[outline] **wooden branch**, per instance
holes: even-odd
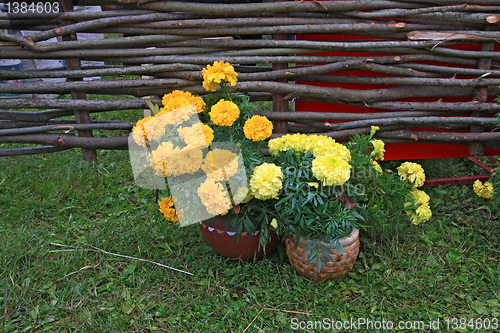
[[[344,139],[348,138],[352,136],[356,133],[361,134],[365,134],[370,133],[370,129],[368,128],[363,128],[359,129],[347,130],[333,132],[329,132],[321,133],[321,135],[324,135],[330,137],[334,139]],[[271,136],[271,138],[281,137],[282,136],[286,134],[274,133]],[[313,135],[315,133],[304,133],[307,134]]]
[[[458,143],[468,143],[474,141],[496,141],[500,140],[500,132],[469,133],[438,132],[424,131],[399,130],[392,132],[381,132],[376,134],[376,137],[382,139],[402,139],[410,141],[435,142]]]
[[[246,91],[269,92],[290,94],[289,98],[293,96],[305,100],[327,101],[342,104],[362,101],[366,103],[413,97],[441,97],[470,96],[472,93],[472,88],[456,88],[452,90],[440,87],[427,87],[427,89],[415,89],[410,86],[405,86],[383,89],[361,90],[353,90],[341,88],[334,88],[284,83],[269,82],[263,81],[249,81],[238,83],[235,88],[241,91]]]
[[[459,124],[468,125],[472,124],[483,125],[496,125],[496,118],[470,117],[435,117],[431,116],[427,117],[397,117],[380,119],[375,118],[371,119],[352,121],[340,123],[334,123],[326,122],[324,125],[332,130],[341,130],[366,127],[375,126],[406,126],[410,125],[415,126],[420,125],[424,127],[427,125],[440,125],[445,126],[449,124]]]
[[[402,77],[367,76],[328,75],[305,75],[300,76],[300,80],[307,81],[326,82],[333,83],[368,84],[391,85],[437,86],[456,87],[454,86],[469,87],[481,87],[496,86],[500,85],[500,79],[491,79],[487,76],[472,79],[440,78]],[[240,74],[242,81],[246,80],[247,76],[243,74]],[[262,77],[266,77],[265,73]]]
[[[388,118],[392,119],[405,118],[426,119],[427,117],[432,118],[432,116],[443,115],[443,112],[426,112],[412,111],[384,112],[362,113],[326,112],[278,112],[256,111],[253,113],[260,115],[265,116],[269,119],[278,120],[284,120],[296,122],[300,122],[304,120],[313,121],[351,121],[351,122],[359,120],[383,120]],[[443,119],[442,117],[437,117],[435,118]],[[490,119],[495,120],[492,118],[485,118]],[[454,109],[453,112],[457,112]],[[444,118],[444,119],[448,119],[448,117]]]
[[[432,20],[444,20],[456,22],[473,23],[487,23],[487,19],[491,12],[487,13],[470,13],[458,11],[452,11],[440,12],[438,9],[447,7],[436,7],[436,12],[422,13],[411,12],[411,10],[403,10],[395,9],[391,10],[375,11],[365,12],[367,11],[361,11],[349,12],[348,15],[359,18],[378,18],[382,17],[386,18],[390,17],[403,18],[416,18]],[[426,10],[429,8],[424,8],[422,9],[415,9],[418,10]],[[456,6],[450,6],[447,8],[454,7]]]
[[[49,108],[72,109],[76,108],[89,111],[96,110],[110,110],[133,109],[145,108],[147,105],[145,101],[140,99],[107,100],[75,100],[57,99],[53,100],[49,99],[0,99],[0,107],[13,108],[32,108],[36,109]],[[152,102],[158,104],[162,102],[157,99],[153,99]],[[47,111],[38,111],[42,113]],[[30,112],[30,114],[34,114],[34,112]]]
[[[433,102],[378,102],[368,103],[364,105],[373,108],[393,110],[423,111],[436,111],[453,113],[459,111],[483,111],[486,113],[496,113],[500,112],[500,105],[493,103],[461,102],[443,102],[441,100]]]
[[[66,93],[72,91],[82,91],[101,93],[107,89],[120,88],[147,87],[181,87],[196,84],[189,80],[175,79],[134,79],[130,80],[105,80],[85,81],[63,82],[53,82],[31,83],[0,85],[0,93],[49,93],[53,92],[60,93]]]
[[[7,136],[0,136],[0,143],[28,143],[49,145],[57,147],[70,148],[104,149],[126,149],[128,146],[128,136],[108,137],[82,137],[69,134],[49,133],[45,134],[15,135]]]
[[[198,65],[181,64],[177,64],[158,65],[136,66],[113,68],[94,69],[74,70],[39,70],[35,71],[31,70],[18,70],[14,71],[10,70],[0,70],[0,77],[8,79],[49,78],[61,78],[59,77],[72,78],[102,76],[133,75],[137,75],[157,73],[163,73],[171,71],[191,70],[196,71],[201,71],[202,66]],[[100,52],[104,52],[107,50],[90,50],[97,54]],[[71,54],[65,52],[60,54],[60,56],[67,56]],[[118,52],[126,52],[126,50],[114,50]]]
[[[75,23],[49,30],[33,34],[29,38],[31,41],[36,42],[68,34],[74,34],[74,33],[87,31],[118,24],[123,23],[133,24],[137,23],[148,22],[170,18],[169,14],[157,13],[148,13],[150,14],[135,15],[111,17],[95,19],[90,21],[80,22]]]
[[[436,41],[453,40],[490,41],[496,41],[500,36],[500,32],[483,32],[465,33],[457,31],[453,32],[433,31],[412,31],[406,34],[409,40],[432,40]]]
[[[118,123],[92,123],[84,124],[62,125],[50,125],[31,127],[16,128],[4,129],[0,129],[0,136],[15,135],[22,135],[40,133],[44,133],[52,131],[58,131],[63,130],[67,133],[77,130],[94,130],[98,129],[117,130],[131,130],[134,125],[134,122],[120,122]]]
[[[333,12],[350,11],[362,9],[389,8],[398,8],[413,7],[412,5],[394,1],[325,1],[320,4],[312,2],[287,2],[283,4],[270,2],[262,3],[236,4],[226,5],[228,4],[216,4],[188,3],[172,1],[164,2],[150,2],[142,4],[141,0],[133,4],[139,4],[141,8],[164,12],[183,12],[200,14],[221,15],[235,15],[250,14],[269,13],[284,12],[288,13],[293,12]]]
[[[432,52],[441,55],[445,55],[453,57],[475,58],[482,57],[488,57],[494,59],[499,60],[498,52],[477,51],[461,50],[457,50],[439,47],[436,47],[429,50]]]
[[[63,147],[47,146],[44,146],[40,147],[30,147],[22,148],[4,149],[0,149],[0,156],[19,156],[39,154],[47,153],[51,153],[65,150],[71,148]]]
[[[163,42],[181,41],[188,39],[196,38],[196,36],[181,36],[159,35],[124,37],[105,39],[97,39],[78,41],[73,41],[59,42],[39,44],[31,42],[26,38],[0,32],[0,40],[15,42],[19,45],[27,48],[32,51],[42,53],[52,51],[73,49],[88,48],[99,48],[105,46],[114,47],[134,45],[152,45]]]
[[[39,19],[50,20],[50,19],[87,20],[118,16],[139,15],[153,13],[153,11],[140,9],[136,9],[132,10],[124,10],[102,11],[79,11],[60,13],[36,13],[36,17]],[[27,13],[4,13],[0,12],[0,19],[19,20],[33,20],[33,14],[29,12]],[[186,15],[178,14],[169,14],[171,19],[181,19],[186,18]],[[101,3],[95,5],[100,5]]]

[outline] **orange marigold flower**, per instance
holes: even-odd
[[[179,222],[179,218],[176,211],[175,206],[174,208],[174,203],[171,197],[166,197],[162,198],[158,204],[159,204],[159,208],[160,212],[162,212],[165,218],[173,223]]]
[[[173,92],[164,95],[162,99],[163,108],[161,109],[170,111],[175,110],[179,103],[191,104],[195,106],[198,113],[204,112],[206,108],[206,104],[202,98],[198,96],[194,96],[189,92],[178,90],[174,90]],[[185,102],[179,102],[183,100]]]
[[[239,118],[240,112],[239,108],[235,103],[222,99],[218,102],[212,106],[210,113],[210,118],[213,122],[215,124],[219,126],[230,126]]]
[[[246,121],[243,129],[245,135],[249,140],[258,141],[264,140],[270,137],[272,133],[273,127],[273,123],[263,116],[256,115]]]

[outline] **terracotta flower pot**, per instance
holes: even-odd
[[[322,265],[320,273],[317,272],[317,262],[309,263],[306,262],[310,252],[305,250],[309,244],[310,240],[301,237],[297,248],[295,245],[295,237],[290,237],[286,239],[286,249],[287,255],[291,264],[295,269],[299,275],[319,282],[329,280],[333,280],[345,275],[351,270],[357,258],[359,251],[359,229],[353,228],[350,236],[339,239],[343,247],[343,255],[341,256],[334,246],[329,249],[334,253],[333,261],[327,259],[327,265]],[[322,242],[322,244],[328,246],[329,244]]]
[[[236,229],[232,228],[228,228],[227,218],[223,216],[217,216],[213,222],[208,225],[205,221],[198,224],[203,237],[209,246],[219,254],[224,257],[234,259],[239,259],[247,261],[258,259],[275,251],[279,243],[279,239],[274,229],[270,229],[270,240],[266,246],[259,249],[260,231],[252,235],[244,231],[241,235],[239,241],[235,243],[236,235]]]

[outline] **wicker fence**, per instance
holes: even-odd
[[[59,11],[15,13],[0,12],[0,51],[0,59],[47,59],[64,60],[65,68],[0,70],[0,80],[9,82],[0,86],[0,143],[29,143],[29,147],[0,150],[0,155],[16,155],[49,152],[80,147],[86,160],[96,159],[96,149],[126,149],[128,131],[134,126],[132,121],[92,121],[90,113],[146,108],[144,96],[160,96],[177,88],[203,95],[201,68],[217,60],[229,61],[239,73],[236,89],[248,94],[252,100],[273,100],[273,112],[258,112],[275,121],[275,135],[288,132],[320,132],[335,138],[345,138],[356,132],[369,132],[371,124],[380,126],[378,137],[390,142],[421,141],[469,144],[472,155],[481,155],[484,147],[500,148],[500,132],[495,131],[495,114],[500,112],[500,107],[492,99],[499,94],[500,74],[498,44],[500,37],[500,0],[472,0],[462,5],[450,0],[348,1],[280,1],[245,4],[214,4],[143,0],[105,1],[78,1],[78,5],[121,5],[106,11],[74,11],[72,1],[59,1]],[[289,112],[288,107],[290,100],[334,103],[336,112]],[[83,33],[101,33],[110,38],[83,40],[77,38]],[[94,137],[93,130],[121,131],[121,135]],[[369,113],[343,112],[342,106],[364,107]],[[42,98],[48,94],[71,94],[72,99]],[[121,78],[117,80],[84,80],[84,78],[110,76]],[[105,95],[132,96],[128,99],[110,100]],[[103,95],[103,100],[87,100],[87,94]],[[375,89],[357,88],[359,83],[377,85]],[[21,30],[34,30],[29,36],[14,33]],[[87,67],[84,61],[100,61],[99,65]],[[64,82],[52,82],[49,78],[65,78]],[[55,36],[60,41],[46,42]],[[338,40],[330,35],[345,36]],[[413,130],[417,127],[434,130]],[[26,96],[36,94],[40,98]],[[157,97],[152,102],[160,103]]]

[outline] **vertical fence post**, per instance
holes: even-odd
[[[280,112],[289,111],[288,106],[288,101],[284,99],[285,95],[281,93],[273,93],[273,111]],[[273,120],[274,133],[288,133],[288,125],[287,121],[279,120]],[[284,63],[272,63],[272,70],[282,70],[288,68],[288,64]],[[288,40],[289,36],[288,34],[274,34],[273,37],[274,40]],[[278,17],[289,17],[288,13],[284,12],[280,13],[277,13],[273,16]],[[276,82],[282,82],[286,83],[288,79],[280,79]],[[275,0],[275,2],[284,2],[288,0]]]
[[[75,119],[77,124],[85,124],[91,122],[89,111],[74,110]],[[67,69],[72,70],[81,70],[81,62],[79,58],[75,57],[66,57],[65,61]],[[85,161],[91,162],[97,159],[97,153],[96,149],[82,148],[82,156]],[[71,90],[71,95],[73,99],[87,99],[86,92],[78,90]],[[64,0],[62,3],[63,10],[66,12],[73,10],[73,0]],[[92,130],[79,130],[78,133],[80,137],[93,137],[93,133]],[[76,34],[62,35],[63,41],[68,41],[77,40]],[[82,81],[84,78],[68,78],[67,81]],[[66,20],[61,20],[61,26],[71,24],[71,22]]]
[[[488,87],[480,87],[474,89],[473,100],[479,104],[486,103],[488,99]],[[484,150],[483,143],[475,141],[469,144],[469,151],[470,155],[475,156],[484,156]],[[492,62],[492,58],[479,58],[478,61],[478,68],[484,70],[491,69]],[[481,45],[481,51],[488,52],[493,52],[495,48],[495,42],[483,42]],[[483,132],[484,128],[480,125],[470,125],[470,132],[472,133]],[[479,110],[471,112],[471,117],[484,117],[484,112]],[[490,26],[486,26],[485,30],[487,31],[496,30]]]

